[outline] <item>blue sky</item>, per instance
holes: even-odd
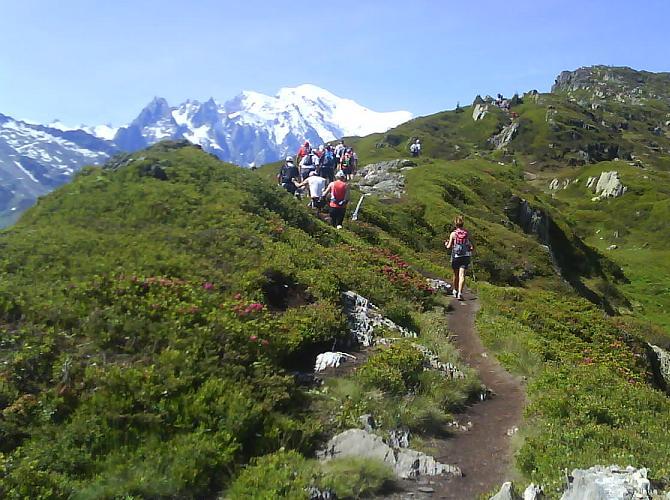
[[[0,0],[0,114],[46,122],[58,117],[67,124],[123,124],[131,121],[154,95],[164,96],[173,106],[189,98],[225,100],[246,89],[272,94],[282,87],[311,82],[378,111],[406,109],[420,116],[470,102],[476,94],[515,93],[535,88],[547,92],[559,71],[594,64],[624,65],[652,71],[670,71],[667,21],[670,17],[670,0],[515,0],[501,1],[401,0],[341,0],[337,2],[249,0],[113,0]]]

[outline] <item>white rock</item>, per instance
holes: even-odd
[[[480,104],[479,103],[474,106],[472,117],[474,121],[478,121],[485,117],[488,113],[488,109],[489,109],[488,105]]]
[[[352,291],[348,291],[343,294],[345,305],[345,311],[348,317],[349,327],[352,334],[361,345],[368,347],[374,344],[374,334],[376,329],[385,328],[397,332],[403,337],[416,338],[417,334],[395,323],[391,320],[383,316],[377,307],[366,298]]]
[[[595,193],[601,199],[610,197],[615,198],[623,195],[628,189],[622,184],[617,171],[602,172],[596,184]]]
[[[346,353],[340,352],[325,352],[318,355],[316,359],[314,371],[319,372],[331,367],[339,367],[342,362],[348,359],[356,359],[355,356]]]
[[[573,480],[569,488],[563,494],[560,500],[651,500],[651,486],[647,476],[647,468],[636,469],[630,466],[625,469],[615,466],[596,466],[585,470],[581,469],[576,469],[572,471]]]
[[[559,179],[555,178],[550,182],[549,187],[549,189],[552,190],[558,190],[560,186],[560,182]]]
[[[533,483],[531,483],[525,490],[523,494],[523,500],[539,500],[544,498],[544,493],[543,488]]]

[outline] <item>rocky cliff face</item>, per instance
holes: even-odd
[[[670,73],[655,73],[644,71],[639,71],[626,67],[592,66],[590,67],[583,67],[573,71],[564,71],[559,74],[551,90],[553,92],[565,92],[588,91],[596,98],[612,98],[624,102],[640,103],[639,99],[646,98],[670,100]]]

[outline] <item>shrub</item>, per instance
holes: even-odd
[[[378,388],[391,394],[400,395],[416,389],[419,383],[419,376],[423,370],[423,354],[406,340],[396,342],[372,355],[359,371],[359,375],[367,385]]]

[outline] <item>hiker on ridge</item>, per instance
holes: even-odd
[[[336,159],[332,146],[328,145],[325,150],[321,160],[321,176],[328,180],[329,183],[334,181],[334,177],[336,163]]]
[[[336,180],[327,186],[323,194],[324,197],[330,195],[329,209],[330,211],[331,224],[337,229],[341,229],[346,210],[346,206],[349,200],[349,188],[345,180],[346,177],[343,171],[339,171],[335,174]]]
[[[306,155],[307,155],[311,153],[311,149],[309,141],[306,140],[302,146],[299,149],[296,155],[296,161],[299,165],[301,161]]]
[[[301,189],[307,186],[309,187],[309,192],[311,200],[309,206],[317,210],[323,207],[323,196],[326,185],[326,179],[319,175],[316,171],[312,171],[307,178],[300,183],[295,182],[296,188]]]
[[[311,171],[315,171],[320,160],[316,154],[312,150],[312,152],[306,154],[302,159],[299,164],[300,168],[300,172],[301,182],[307,179]]]
[[[462,293],[464,285],[466,271],[471,263],[471,256],[474,250],[474,247],[471,242],[469,236],[469,232],[463,228],[464,224],[463,216],[459,215],[454,220],[455,229],[450,235],[448,240],[445,244],[446,248],[451,250],[451,265],[454,273],[452,294],[461,302],[463,299]]]
[[[417,157],[420,155],[421,147],[420,140],[416,138],[416,141],[410,145],[410,152],[413,157]]]
[[[294,181],[298,179],[299,175],[298,170],[293,161],[293,156],[287,156],[284,164],[281,168],[277,176],[277,182],[285,189],[291,194],[295,194],[296,188]]]

